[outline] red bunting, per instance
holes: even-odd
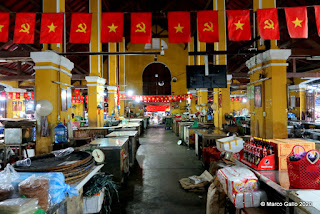
[[[198,30],[199,41],[202,42],[210,43],[219,42],[219,35],[218,16],[218,11],[208,10],[210,11],[199,11],[197,12]]]
[[[250,14],[250,10],[227,10],[228,24],[228,32],[229,40],[234,41],[238,41],[251,40],[251,33]]]
[[[320,6],[314,6],[315,12],[316,25],[317,25],[318,34],[320,37]]]
[[[71,20],[70,34],[70,38],[69,42],[72,43],[90,43],[91,34],[92,14],[90,13],[72,13]]]
[[[46,43],[62,43],[63,37],[63,23],[64,17],[63,13],[43,13],[42,16],[41,22],[40,41],[41,44]]]
[[[130,41],[132,44],[151,43],[152,33],[151,34],[152,22],[152,13],[131,13],[131,36]]]
[[[7,42],[8,40],[9,31],[10,15],[9,13],[0,13],[0,42]]]
[[[190,42],[191,37],[190,22],[190,12],[168,12],[168,24],[169,42],[172,43],[186,43]]]
[[[31,95],[31,99],[34,100],[34,92],[32,92]]]
[[[35,23],[36,13],[16,13],[15,28],[14,33],[14,37],[13,42],[16,43],[32,44],[34,43],[34,39]]]
[[[9,92],[8,95],[8,99],[13,99],[13,92]]]
[[[124,19],[124,15],[123,13],[115,12],[111,12],[107,13],[102,13],[101,40],[102,43],[117,42],[121,42],[123,39],[123,33]]]
[[[15,93],[16,99],[20,99],[20,93]]]
[[[305,6],[303,7],[290,7],[285,8],[285,12],[287,24],[288,31],[291,38],[308,38],[308,25],[307,10]]]
[[[24,93],[24,97],[26,100],[29,96],[28,95],[28,93]]]
[[[260,35],[261,37],[262,38],[266,40],[279,40],[280,38],[279,25],[278,16],[278,12],[276,8],[272,8],[270,9],[257,9],[257,17]]]

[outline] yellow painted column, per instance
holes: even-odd
[[[104,94],[106,79],[96,76],[86,76],[87,85],[88,89],[88,115],[89,127],[102,127],[104,124]]]
[[[108,86],[107,85],[108,93],[108,115],[110,116],[112,115],[116,116],[118,115],[117,111],[118,113],[117,104],[117,87],[115,86],[110,86],[112,85]]]
[[[300,120],[302,120],[302,114],[304,113],[306,116],[306,89],[303,87],[299,89],[300,101]]]
[[[125,64],[125,55],[120,55],[119,58],[119,67],[120,75],[119,86],[120,92],[121,94],[125,94],[126,88],[125,86],[126,84]],[[125,116],[125,103],[127,103],[123,100],[120,100],[120,110],[119,112],[120,116]],[[125,36],[120,44],[120,48],[119,52],[125,52]]]
[[[219,122],[218,127],[221,128],[224,126],[222,125],[228,122],[225,119],[225,114],[230,114],[231,112],[231,105],[230,94],[230,90],[232,75],[227,75],[227,88],[220,88],[220,94],[219,92],[218,103],[220,98],[221,102],[220,100],[221,105],[221,109],[219,106]]]
[[[271,49],[255,56],[249,59],[246,64],[250,71],[250,81],[252,85],[254,85],[256,93],[255,99],[250,99],[251,127],[251,135],[264,138],[287,138],[287,87],[286,85],[287,81],[286,72],[288,64],[286,61],[291,54],[291,50],[283,49]],[[262,79],[260,78],[260,74],[265,77]],[[261,99],[261,107],[259,107],[260,101]],[[261,96],[259,96],[260,92],[261,90]]]
[[[253,0],[253,6],[254,12],[256,12],[258,8],[259,9],[275,8],[276,6],[276,1],[264,0]],[[257,41],[257,46],[259,50],[264,50],[266,49],[263,38]],[[277,42],[276,40],[270,40],[271,49],[278,49]],[[256,24],[256,32],[254,32],[253,37],[254,38],[260,35],[259,32],[259,27],[257,22],[255,22]],[[255,20],[257,20],[256,18]],[[256,14],[255,15],[256,17]]]
[[[65,12],[65,0],[43,0],[43,12],[46,13],[60,13]],[[64,43],[61,43],[57,44],[50,44],[50,49],[53,50],[60,52],[63,52],[64,50]],[[49,46],[48,44],[43,44],[43,49],[41,50],[48,50]],[[62,37],[65,38],[65,37],[66,36]]]
[[[213,91],[214,104],[215,103],[217,107],[217,108],[214,113],[214,123],[215,127],[219,127],[219,123],[220,119],[219,114],[219,96],[220,90],[219,88],[215,88]]]
[[[62,111],[61,95],[67,96],[64,94],[68,88],[71,83],[71,76],[72,78],[71,70],[73,69],[74,65],[70,60],[53,52],[32,52],[30,55],[35,63],[34,69],[35,71],[35,98],[36,102],[40,100],[46,100],[50,101],[53,107],[52,113],[48,115],[49,137],[41,137],[40,132],[41,117],[37,114],[36,116],[38,124],[37,129],[37,135],[36,154],[49,153],[52,149],[52,145],[54,142],[54,128],[57,124],[59,122],[67,123],[70,119],[71,110],[69,106],[65,103],[67,106],[67,111]]]

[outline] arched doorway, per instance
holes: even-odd
[[[153,62],[155,63],[152,63],[147,66],[146,67],[143,72],[143,95],[171,95],[171,73],[169,69],[165,64],[157,62]]]

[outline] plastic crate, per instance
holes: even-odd
[[[83,197],[83,212],[84,214],[97,213],[101,210],[104,198],[105,193],[104,195],[105,190],[103,188],[98,194],[91,197]]]

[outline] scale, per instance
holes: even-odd
[[[96,150],[93,150],[92,155],[97,163],[103,163],[105,160],[105,155],[102,150],[98,149],[94,149]]]

